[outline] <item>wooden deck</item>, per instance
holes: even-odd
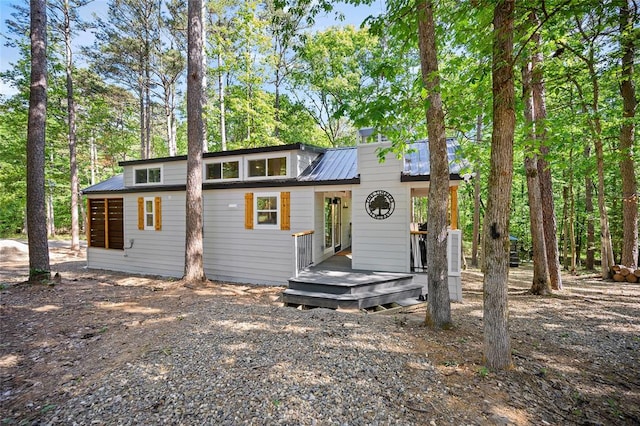
[[[283,292],[283,302],[290,306],[300,306],[321,307],[335,309],[364,309],[376,306],[394,303],[409,304],[413,301],[419,303],[418,299],[422,291],[422,285],[413,284],[413,274],[394,273],[358,270],[352,270],[350,255],[336,255],[318,265],[309,268],[301,272],[298,277],[289,278],[289,288]]]

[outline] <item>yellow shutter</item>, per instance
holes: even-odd
[[[155,205],[155,228],[156,232],[161,230],[162,222],[161,199],[161,197],[155,197],[154,201]]]
[[[144,198],[142,197],[138,197],[138,229],[140,230],[144,230],[145,219],[144,208]]]
[[[281,192],[280,196],[281,206],[280,212],[281,218],[281,230],[290,230],[290,192]]]
[[[450,226],[452,230],[458,229],[458,204],[457,193],[458,187],[453,185],[450,189]]]
[[[245,196],[245,229],[253,229],[253,193],[246,193]]]

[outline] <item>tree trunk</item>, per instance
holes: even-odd
[[[545,295],[550,293],[549,273],[547,267],[541,195],[539,189],[539,183],[536,148],[534,125],[535,118],[532,94],[532,62],[527,62],[522,69],[524,112],[525,124],[530,130],[524,159],[527,182],[533,257],[533,280],[530,292],[537,295]]]
[[[29,254],[29,281],[35,283],[50,279],[50,262],[48,248],[45,199],[45,151],[47,100],[47,71],[46,38],[47,21],[45,0],[30,0],[31,54],[31,65],[27,144],[27,219]]]
[[[604,168],[604,158],[600,119],[597,115],[594,120],[597,131],[595,141],[596,158],[598,178],[598,192],[597,196],[599,212],[601,233],[601,275],[604,280],[610,278],[610,268],[614,265],[613,252],[608,216],[606,208],[605,195]]]
[[[186,228],[185,251],[185,271],[183,279],[186,283],[201,283],[207,280],[204,272],[203,249],[202,163],[204,125],[202,116],[203,102],[202,92],[203,64],[202,56],[203,49],[202,0],[188,0],[188,58],[187,81],[187,114],[188,148],[186,194]]]
[[[562,227],[560,231],[560,235],[562,235],[562,263],[564,271],[569,269],[569,262],[570,260],[568,256],[569,236],[568,226],[569,220],[569,187],[566,183],[563,187],[563,196],[562,223]]]
[[[554,290],[562,290],[561,270],[559,260],[559,253],[557,237],[557,225],[555,213],[551,173],[550,166],[546,159],[549,153],[549,147],[547,141],[545,88],[543,80],[543,60],[542,49],[539,30],[532,37],[532,41],[535,45],[532,60],[532,90],[534,109],[536,137],[540,145],[540,155],[537,163],[541,197],[546,256],[551,286]],[[539,27],[539,20],[533,11],[531,17],[534,27]]]
[[[79,201],[79,192],[76,144],[76,128],[75,105],[72,70],[73,70],[73,61],[71,43],[71,27],[69,1],[64,0],[63,10],[64,16],[64,30],[66,61],[66,81],[68,117],[68,141],[70,157],[70,182],[71,204],[71,250],[79,251],[80,247],[79,240],[79,217],[78,213]]]
[[[425,323],[436,328],[450,327],[451,319],[450,299],[448,283],[447,246],[447,209],[449,197],[449,174],[444,117],[438,69],[433,8],[433,0],[426,0],[418,4],[418,36],[423,86],[427,89],[428,105],[426,113],[431,168],[428,201],[427,248],[429,259],[427,271],[428,289],[428,306]]]
[[[622,184],[623,222],[623,242],[621,263],[629,267],[636,268],[638,260],[639,249],[638,238],[638,199],[636,177],[633,152],[636,102],[633,76],[634,72],[634,60],[635,50],[633,34],[634,30],[634,18],[636,14],[630,13],[628,2],[624,1],[620,8],[620,26],[622,55],[622,65],[620,91],[623,101],[623,121],[620,133],[620,149],[622,157],[620,164]]]
[[[585,202],[586,226],[586,250],[585,269],[590,270],[595,270],[595,228],[594,217],[593,194],[593,183],[591,178],[588,174],[585,178]],[[590,157],[591,148],[588,144],[585,148],[584,154],[587,159]]]
[[[138,89],[139,103],[140,127],[140,159],[146,159],[145,130],[145,124],[146,118],[144,100],[144,85],[142,77],[143,73],[141,71],[139,76],[140,80]]]
[[[510,242],[509,237],[509,219],[513,170],[513,151],[515,127],[515,106],[513,64],[513,41],[515,0],[499,0],[494,9],[493,26],[493,57],[492,61],[493,93],[493,125],[487,207],[485,215],[484,238],[485,267],[484,284],[484,341],[483,348],[485,364],[492,369],[508,369],[512,367],[511,349],[508,325],[508,267]]]
[[[576,248],[575,225],[575,199],[573,181],[574,183],[574,175],[573,168],[570,168],[569,185],[569,200],[570,205],[569,210],[569,221],[568,225],[569,229],[569,236],[571,257],[570,270],[571,274],[576,274],[577,270],[576,265],[577,258]],[[570,164],[572,164],[573,150],[570,150]]]
[[[474,186],[474,205],[473,228],[472,256],[471,265],[476,268],[478,267],[478,249],[480,241],[480,169],[479,167],[475,169]],[[479,114],[477,118],[476,129],[476,143],[481,145],[482,141],[483,119],[483,115]]]
[[[173,111],[174,105],[174,98],[175,96],[171,81],[163,81],[164,87],[164,102],[165,120],[167,136],[167,143],[169,154],[172,157],[177,155],[177,151],[175,135],[175,119]]]
[[[95,142],[95,137],[92,135],[89,140],[90,144],[90,158],[91,180],[91,185],[96,185],[96,179],[97,157],[97,148]]]
[[[207,33],[207,21],[206,17],[208,12],[206,1],[201,1],[201,27],[202,41],[201,45],[202,49],[201,55],[202,71],[202,81],[201,96],[202,114],[205,114],[204,106],[207,104],[207,90],[208,86],[207,73],[208,66],[206,52],[206,45],[204,41]],[[202,124],[202,152],[204,153],[208,152],[208,131],[206,121],[203,117]]]
[[[222,63],[222,58],[219,52],[217,56],[218,60],[218,86],[219,108],[220,124],[220,128],[221,150],[226,152],[227,148],[226,126],[225,95],[225,88],[224,84],[223,73],[221,69]]]

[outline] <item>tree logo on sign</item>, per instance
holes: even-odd
[[[394,212],[395,206],[395,202],[392,196],[389,192],[382,190],[377,190],[370,193],[365,202],[365,208],[367,212],[372,218],[380,220],[386,219]]]

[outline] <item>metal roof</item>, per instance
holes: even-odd
[[[357,148],[353,147],[328,149],[317,158],[297,179],[293,178],[288,184],[312,184],[312,182],[325,183],[338,183],[357,182],[359,175],[357,167]],[[430,169],[429,153],[427,140],[423,140],[408,145],[408,151],[404,156],[403,180],[428,180]],[[447,149],[449,161],[450,175],[462,175],[470,165],[460,156],[460,148],[456,140],[447,138]],[[123,175],[120,174],[83,190],[83,194],[94,193],[116,192],[125,190]],[[259,184],[259,182],[242,182],[241,184],[249,186]],[[230,187],[239,183],[229,183]]]
[[[124,183],[123,174],[118,174],[104,181],[97,184],[91,186],[81,191],[83,194],[95,192],[100,192],[119,191],[124,189]]]
[[[299,181],[338,181],[358,178],[357,161],[357,149],[353,147],[346,148],[330,149],[319,156],[317,160],[302,173],[298,178]]]
[[[428,176],[430,173],[430,165],[428,144],[428,140],[422,140],[408,145],[409,150],[404,157],[404,169],[403,174],[410,176]],[[447,150],[449,165],[449,170],[450,174],[462,174],[469,165],[467,161],[461,157],[460,147],[456,140],[452,138],[447,138]]]

